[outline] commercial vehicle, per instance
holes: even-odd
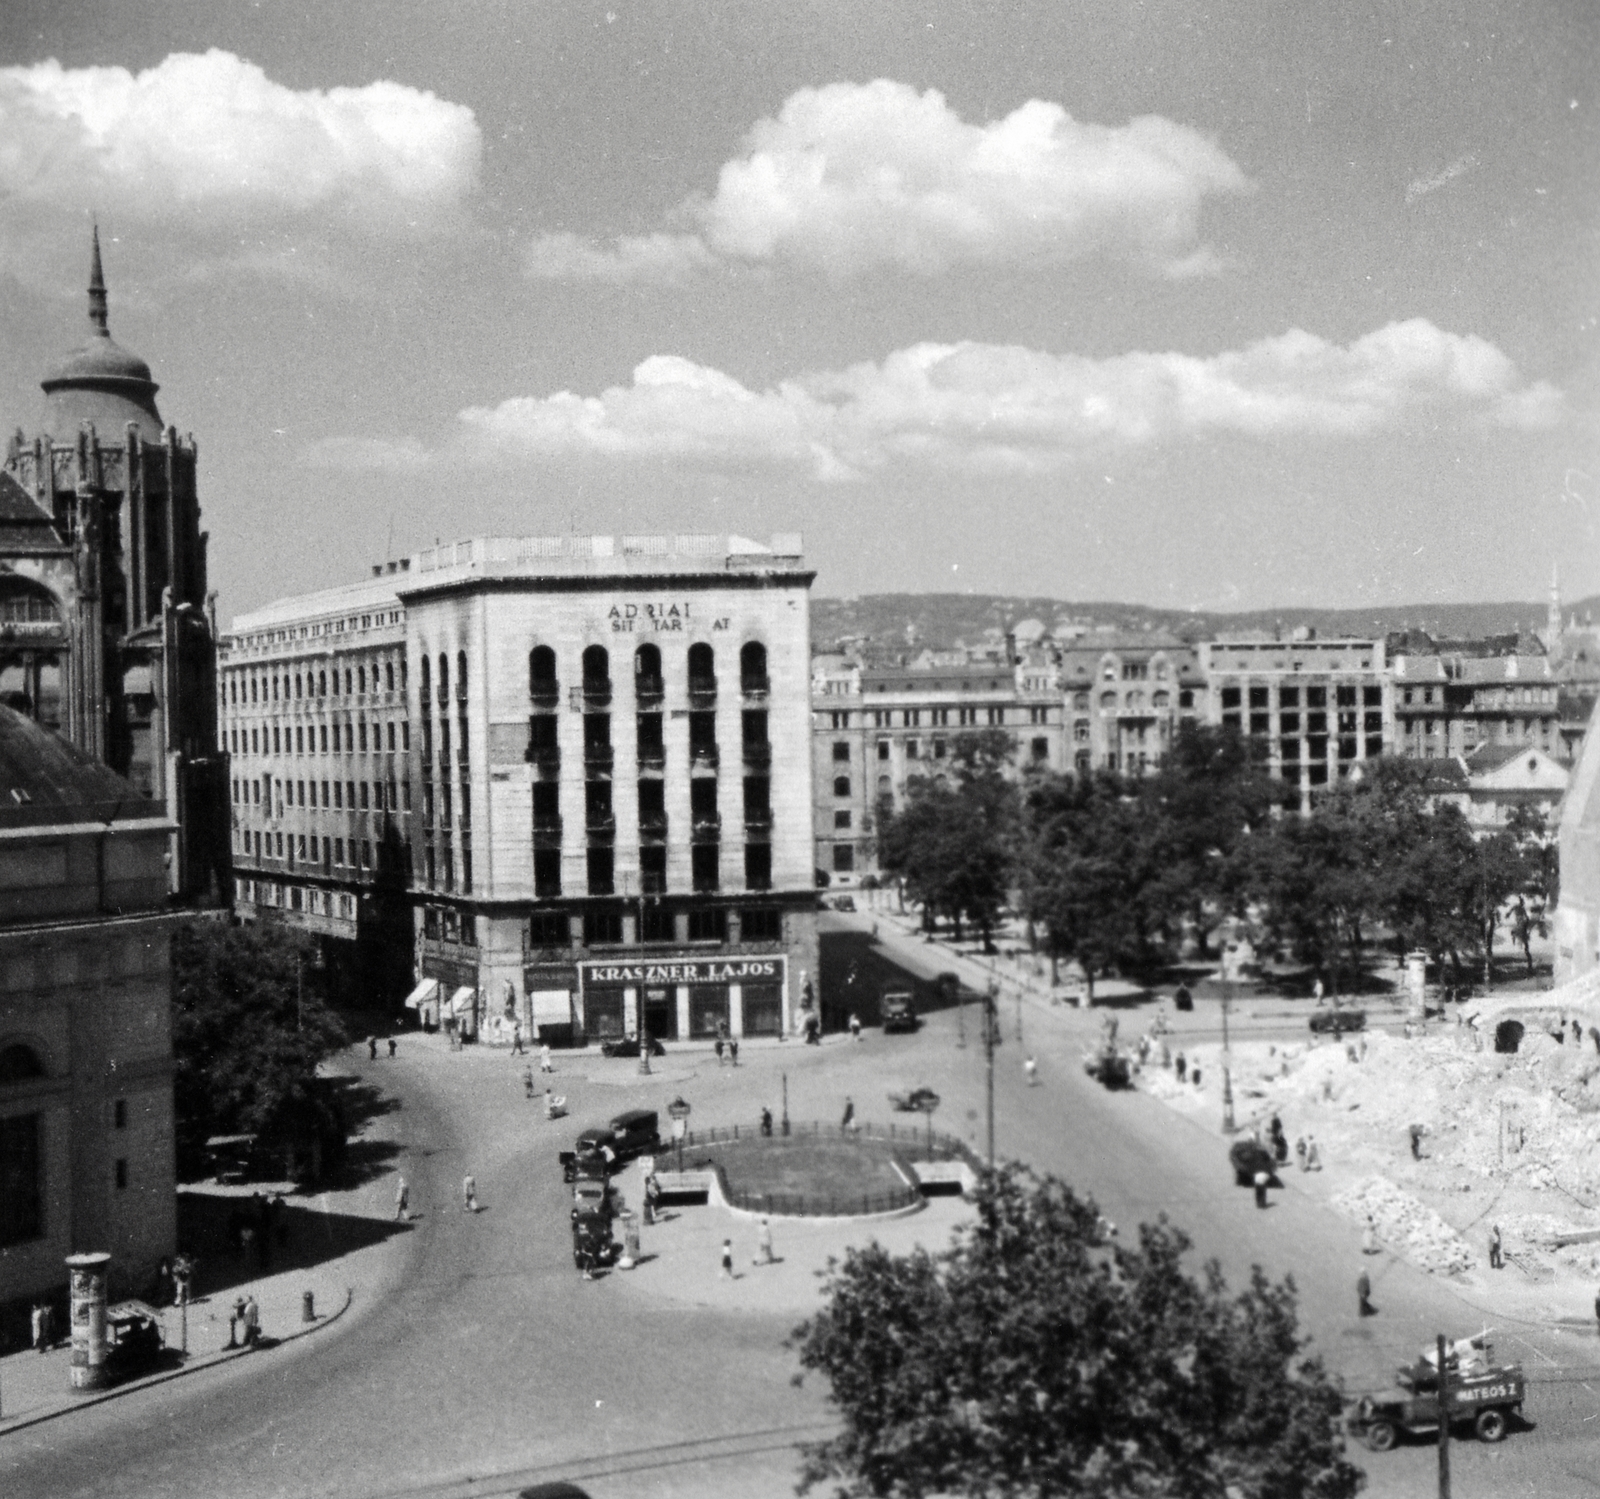
[[[908,990],[892,990],[884,993],[881,1002],[882,1025],[885,1033],[914,1032],[918,1029],[918,1019],[915,1010],[913,994]]]
[[[1514,1421],[1520,1419],[1526,1387],[1521,1364],[1496,1364],[1487,1333],[1448,1345],[1446,1363],[1448,1415],[1452,1428],[1469,1425],[1479,1439],[1493,1444],[1503,1439]],[[1436,1349],[1428,1349],[1412,1364],[1400,1367],[1396,1374],[1396,1389],[1362,1397],[1346,1416],[1347,1431],[1378,1453],[1392,1449],[1402,1435],[1437,1433],[1440,1420],[1439,1375]]]
[[[1363,1030],[1366,1024],[1366,1014],[1363,1009],[1336,1008],[1319,1011],[1310,1017],[1309,1028],[1314,1033],[1339,1034]]]

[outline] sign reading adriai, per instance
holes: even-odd
[[[583,962],[578,965],[585,986],[618,986],[779,982],[783,981],[786,959],[782,956],[738,959],[691,959],[635,963]]]
[[[612,605],[608,615],[610,626],[614,633],[681,632],[692,617],[690,603],[685,600],[680,602],[628,602]],[[725,630],[729,627],[729,619],[719,619],[712,622],[712,629]]]

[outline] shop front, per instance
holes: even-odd
[[[524,967],[524,991],[527,997],[533,1039],[536,1043],[567,1047],[580,1037],[584,1029],[584,1017],[578,1007],[578,988],[577,975],[572,964],[536,963]]]
[[[464,1040],[476,1039],[479,1019],[478,972],[476,965],[450,961],[425,952],[423,957],[421,979],[435,981],[439,984],[438,1007],[439,1023],[444,1030],[458,1034]],[[419,1016],[423,1006],[419,1003]]]
[[[782,1033],[788,957],[779,954],[761,957],[645,960],[640,962],[592,961],[578,963],[584,1029],[591,1040],[611,1040],[638,1034],[641,1012],[646,1033],[658,1040],[710,1040],[718,1035],[778,1035]]]

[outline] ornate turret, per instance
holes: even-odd
[[[85,343],[67,355],[40,383],[47,397],[43,428],[60,438],[74,435],[84,422],[92,422],[102,439],[119,442],[126,424],[134,424],[143,440],[159,443],[163,424],[154,400],[158,387],[146,362],[120,347],[109,335],[106,293],[97,228],[93,231],[88,306],[90,335]]]

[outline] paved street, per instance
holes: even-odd
[[[946,1201],[910,1218],[845,1229],[777,1224],[778,1268],[751,1269],[754,1224],[709,1208],[687,1208],[645,1237],[647,1264],[585,1284],[571,1266],[564,1188],[554,1158],[578,1129],[637,1103],[659,1107],[679,1092],[694,1104],[693,1124],[752,1124],[763,1103],[778,1111],[786,1072],[793,1119],[835,1121],[848,1094],[863,1118],[888,1121],[887,1090],[927,1082],[944,1098],[935,1126],[982,1144],[983,1068],[975,1024],[959,1049],[953,1012],[933,1015],[917,1036],[744,1047],[738,1070],[719,1069],[709,1053],[674,1053],[641,1079],[634,1063],[558,1055],[555,1087],[569,1098],[571,1118],[550,1124],[523,1096],[520,1059],[412,1039],[396,1063],[351,1063],[400,1096],[404,1107],[378,1121],[402,1147],[394,1162],[411,1180],[414,1229],[379,1246],[344,1323],[310,1338],[0,1439],[0,1491],[8,1495],[264,1495],[501,1495],[542,1477],[573,1476],[595,1496],[782,1495],[792,1487],[793,1443],[826,1430],[827,1410],[814,1382],[796,1389],[783,1340],[817,1292],[814,1271],[847,1240],[877,1235],[896,1248],[943,1238],[962,1211]],[[1079,1057],[1101,1017],[1031,1000],[1023,1009],[1028,1048],[1038,1055],[1041,1087],[1025,1087],[1010,1006],[996,1072],[998,1149],[1060,1174],[1095,1197],[1123,1233],[1164,1211],[1238,1284],[1254,1262],[1297,1277],[1306,1325],[1327,1361],[1357,1384],[1382,1380],[1437,1330],[1475,1330],[1483,1316],[1450,1287],[1386,1257],[1374,1277],[1379,1316],[1363,1324],[1354,1315],[1357,1234],[1291,1179],[1264,1214],[1231,1181],[1219,1139],[1141,1093],[1107,1094],[1084,1078]],[[1530,1373],[1575,1370],[1529,1396],[1537,1431],[1518,1433],[1499,1448],[1456,1444],[1456,1495],[1587,1495],[1600,1381],[1588,1375],[1595,1337],[1496,1321],[1501,1348],[1521,1354]],[[1434,1450],[1419,1445],[1379,1457],[1356,1451],[1378,1496],[1431,1493]],[[338,1210],[392,1217],[392,1173],[357,1189]],[[713,1250],[725,1233],[735,1237],[741,1279],[718,1283]],[[933,950],[882,930],[881,942],[926,965]],[[461,1210],[461,1177],[476,1175],[482,1213]]]

